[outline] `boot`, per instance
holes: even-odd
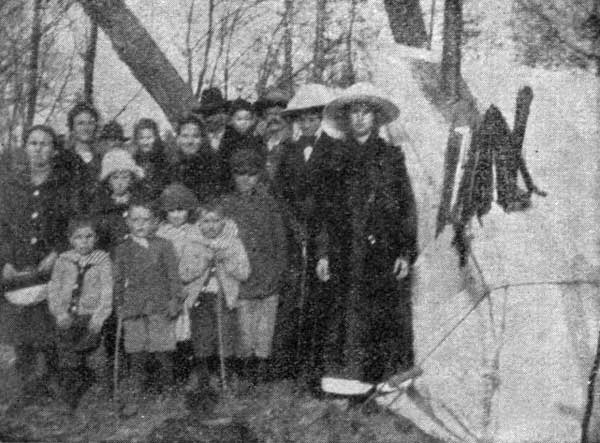
[[[213,410],[218,401],[218,394],[210,386],[210,372],[208,368],[208,363],[206,359],[200,359],[192,374],[194,385],[188,385],[185,397],[186,408],[191,412],[206,414]]]

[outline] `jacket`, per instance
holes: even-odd
[[[183,291],[177,267],[177,259],[173,247],[169,241],[158,237],[148,237],[148,248],[141,246],[131,238],[127,239],[117,247],[115,256],[114,275],[114,295],[115,301],[121,308],[124,318],[151,315],[168,314],[170,304],[183,302]]]
[[[239,294],[240,282],[247,280],[250,274],[250,267],[246,251],[238,234],[238,228],[232,220],[227,220],[220,235],[214,239],[206,238],[198,226],[194,225],[187,242],[183,248],[179,269],[181,277],[185,285],[186,299],[186,305],[192,306],[205,284],[210,270],[210,264],[214,261],[219,285],[220,283],[227,305],[231,308],[236,307]]]
[[[240,298],[248,298],[261,299],[278,293],[281,287],[284,273],[287,267],[287,241],[280,208],[273,196],[269,194],[265,186],[259,183],[250,194],[233,193],[223,198],[224,211],[227,216],[233,219],[239,228],[240,236],[247,253],[252,271],[248,280],[242,284],[240,291]]]
[[[97,250],[88,255],[83,257],[73,251],[68,251],[60,255],[54,267],[51,280],[48,285],[48,300],[50,311],[58,321],[70,315],[69,310],[72,301],[76,303],[77,315],[91,315],[90,328],[96,331],[100,330],[104,322],[108,318],[112,311],[113,282],[112,263],[107,253],[103,251]],[[77,288],[79,272],[83,275],[82,285]],[[78,301],[73,299],[74,293],[78,288],[79,292]]]

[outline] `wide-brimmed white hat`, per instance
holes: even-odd
[[[332,91],[327,87],[323,85],[314,83],[310,83],[301,86],[288,104],[282,115],[289,116],[296,115],[302,112],[313,110],[318,110],[323,108],[332,101],[335,97]]]
[[[372,84],[365,82],[359,82],[346,89],[326,106],[323,114],[324,118],[334,122],[339,122],[345,120],[349,106],[355,104],[365,104],[371,107],[377,115],[377,119],[379,124],[387,124],[397,119],[400,113],[400,109]]]
[[[137,164],[129,152],[123,149],[116,148],[107,152],[104,156],[102,160],[100,179],[100,181],[106,180],[109,176],[115,172],[124,170],[132,172],[139,180],[144,177],[144,169]]]

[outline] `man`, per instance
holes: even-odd
[[[398,108],[369,84],[358,83],[348,89],[339,97],[326,106],[323,117],[344,134],[342,141],[328,150],[322,168],[318,205],[321,218],[328,234],[327,252],[318,262],[316,271],[320,281],[333,281],[335,302],[328,322],[330,326],[325,355],[327,371],[348,378],[377,382],[397,371],[398,367],[407,368],[413,365],[412,333],[410,299],[410,267],[417,257],[417,218],[415,200],[401,149],[387,143],[378,136],[381,126],[395,120],[399,114]]]

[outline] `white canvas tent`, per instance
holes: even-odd
[[[417,263],[413,299],[416,357],[419,362],[483,295],[486,286],[491,293],[423,364],[424,374],[415,381],[414,389],[404,394],[393,393],[378,400],[393,411],[414,421],[422,430],[448,441],[523,442],[579,442],[587,392],[587,381],[595,353],[600,313],[598,286],[581,281],[599,277],[595,263],[598,252],[598,129],[595,81],[592,76],[554,73],[486,64],[466,66],[463,72],[482,112],[493,102],[512,125],[516,93],[526,83],[535,91],[524,146],[525,157],[535,182],[549,194],[547,198],[534,197],[531,210],[506,214],[496,204],[481,225],[473,224],[473,258],[463,270],[451,245],[452,231],[449,227],[438,239],[433,238],[443,175],[443,158],[450,125],[427,99],[412,74],[408,55],[395,45],[380,44],[373,50],[372,81],[395,101],[403,113],[391,132],[403,145],[419,205],[421,255]]]

